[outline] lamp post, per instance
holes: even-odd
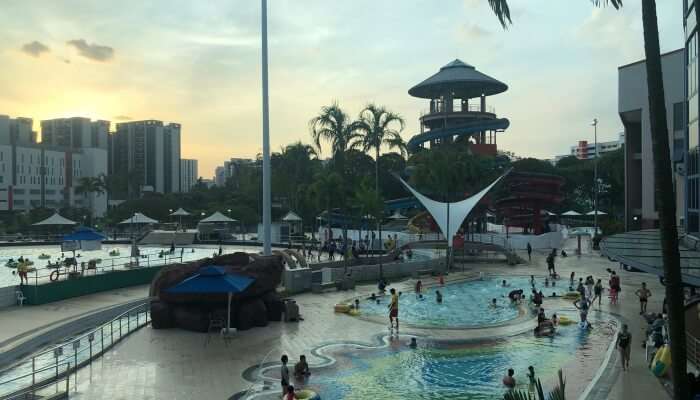
[[[261,20],[262,58],[262,119],[263,141],[263,208],[262,212],[263,216],[263,255],[267,256],[271,255],[271,189],[269,127],[269,110],[268,87],[268,54],[267,31],[267,0],[261,0],[261,11],[262,16]]]
[[[598,235],[598,190],[599,192],[598,173],[597,169],[598,163],[598,157],[597,134],[597,129],[598,121],[596,117],[591,124],[594,128],[594,144],[595,148],[594,159],[594,237]]]

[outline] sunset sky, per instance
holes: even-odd
[[[509,85],[509,91],[488,99],[499,115],[511,119],[511,127],[499,137],[499,148],[524,156],[547,158],[564,153],[578,140],[593,138],[590,120],[599,118],[599,140],[613,140],[622,129],[617,112],[617,67],[643,58],[640,1],[628,1],[623,10],[594,9],[588,0],[511,0],[514,25],[504,32],[484,0],[416,1],[371,1],[269,0],[271,135],[273,151],[294,140],[311,141],[307,124],[321,106],[336,100],[353,116],[369,101],[378,102],[403,115],[407,122],[403,136],[407,140],[418,131],[418,114],[427,107],[426,101],[410,97],[406,91],[457,57]],[[80,116],[113,121],[156,119],[183,124],[182,156],[199,160],[199,175],[211,178],[214,167],[230,157],[253,157],[261,151],[260,38],[260,2],[251,0],[167,1],[3,0],[0,15],[0,114],[34,118],[37,131],[41,119]],[[683,47],[681,0],[657,1],[662,52]]]

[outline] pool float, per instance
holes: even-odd
[[[295,391],[294,395],[296,399],[301,400],[321,400],[320,396],[314,391],[309,389],[301,389],[303,390]]]
[[[671,365],[671,354],[670,349],[668,345],[664,345],[657,351],[651,364],[651,369],[655,376],[660,377],[664,376],[668,371]]]
[[[559,321],[558,324],[564,326],[570,325],[576,322],[564,316],[560,316],[562,317],[559,317]]]
[[[11,268],[17,268],[19,264],[17,262],[13,261],[7,261],[5,265],[6,267]]]
[[[581,293],[573,291],[575,292],[569,292],[563,295],[562,297],[563,299],[572,300],[577,300],[580,298],[580,294]]]
[[[334,311],[337,313],[348,313],[350,310],[350,306],[346,304],[336,304],[334,308]]]
[[[352,316],[356,316],[360,315],[360,310],[358,309],[353,308],[348,311],[348,314]]]
[[[120,254],[119,250],[114,249],[109,252],[109,256],[119,256]]]
[[[50,255],[42,253],[42,254],[38,256],[38,259],[50,259],[51,257]]]

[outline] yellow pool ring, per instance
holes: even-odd
[[[336,304],[334,308],[334,311],[337,313],[348,313],[350,310],[350,306],[346,304]]]
[[[576,322],[564,316],[560,316],[562,317],[559,317],[559,321],[558,324],[564,326],[574,324],[572,323]]]
[[[349,310],[348,314],[352,316],[356,316],[360,314],[360,310],[353,308]]]
[[[666,375],[671,365],[671,354],[669,346],[663,345],[657,352],[651,365],[651,369],[655,376],[661,377]]]
[[[578,292],[568,292],[562,296],[563,299],[572,300],[578,300],[580,297],[580,293]]]
[[[297,392],[296,390],[294,394],[296,399],[301,400],[320,400],[320,396],[314,391],[309,389],[303,389],[298,391]]]

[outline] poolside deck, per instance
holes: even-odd
[[[300,306],[304,321],[300,323],[273,323],[265,328],[257,328],[237,334],[228,347],[218,337],[205,347],[205,335],[175,329],[165,330],[143,329],[86,368],[78,372],[77,383],[70,397],[77,399],[183,399],[198,398],[227,399],[235,393],[248,388],[251,384],[243,378],[242,373],[251,366],[266,360],[276,361],[283,352],[295,358],[300,354],[310,354],[310,350],[328,342],[343,341],[370,343],[375,335],[387,332],[387,325],[333,313],[332,306],[337,302],[355,296],[366,295],[375,289],[371,286],[358,286],[355,292],[331,292],[320,294],[306,293],[295,297]],[[596,387],[604,389],[605,398],[594,392],[590,398],[625,399],[663,399],[669,397],[660,383],[646,368],[645,356],[640,342],[646,324],[638,314],[638,303],[633,293],[642,281],[646,281],[653,293],[649,305],[649,311],[660,311],[663,298],[663,288],[652,275],[617,270],[619,265],[597,255],[585,255],[581,257],[558,258],[557,271],[566,278],[574,270],[578,276],[592,275],[607,280],[606,268],[615,269],[621,276],[623,289],[619,306],[608,306],[604,300],[603,310],[621,316],[630,326],[634,338],[630,372],[623,373],[614,354],[610,368],[601,378]],[[545,275],[546,267],[543,255],[534,255],[532,264],[509,267],[502,264],[475,264],[474,269],[496,273]],[[426,335],[463,339],[470,337],[470,331],[444,329],[427,331],[409,327],[402,329],[402,335]],[[0,327],[8,326],[8,322],[40,316],[43,311],[27,308],[0,312]],[[532,327],[526,323],[494,328],[492,332],[479,332],[496,336],[509,335]],[[576,383],[577,372],[566,370],[569,386],[578,392],[569,394],[578,399],[586,384]],[[84,307],[79,298],[64,303],[56,314],[63,317],[74,308]],[[129,296],[146,295],[146,287],[129,291]],[[3,330],[1,335],[12,334]],[[114,302],[120,297],[114,294]],[[46,325],[49,317],[43,317]],[[310,357],[311,364],[317,361]],[[23,328],[19,325],[14,332]]]

